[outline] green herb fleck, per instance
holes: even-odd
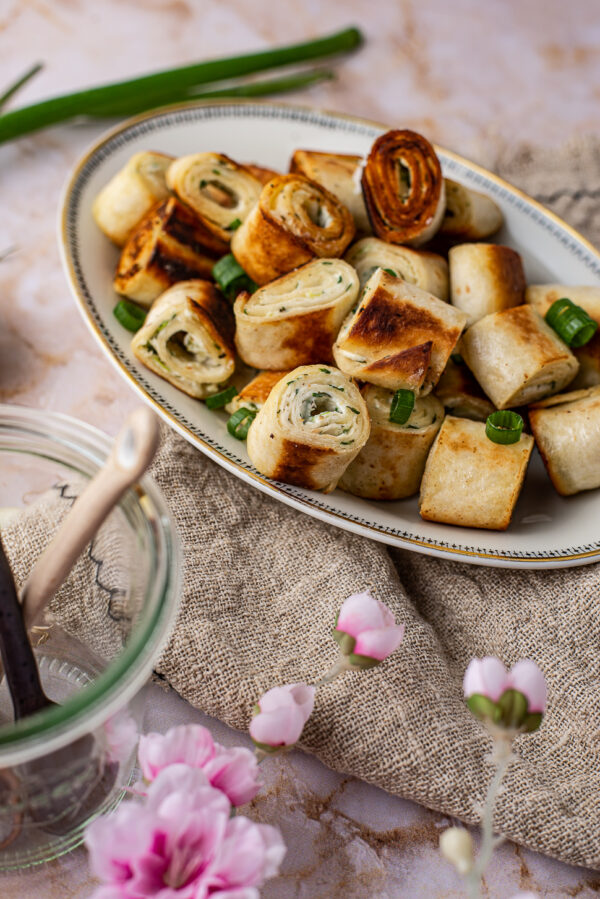
[[[207,181],[204,179],[203,178],[200,182],[200,189],[202,189],[207,186]]]
[[[331,265],[334,264],[330,261],[323,261],[322,264],[325,265]]]
[[[339,275],[337,279],[337,283],[341,283],[343,279],[341,275]]]
[[[328,374],[332,372],[329,369],[323,368],[318,369],[322,372],[326,373]]]
[[[340,441],[341,445],[349,445],[355,442],[354,440],[350,440],[346,441]]]
[[[348,407],[350,411],[357,415],[361,414],[360,413],[360,411],[352,407]]]
[[[236,218],[230,222],[229,225],[227,225],[225,230],[231,231],[235,230],[240,227],[242,223],[240,219]]]
[[[280,312],[284,312],[286,311],[286,307],[285,306],[282,306],[278,308]]]
[[[336,386],[336,385],[331,384],[327,385],[329,386],[333,389],[343,392],[345,391],[345,388]]]
[[[214,174],[220,176],[221,173],[220,170],[216,169],[213,169],[212,172]]]
[[[393,270],[389,268],[387,268],[383,269],[384,272],[394,277],[398,277],[398,273]]]

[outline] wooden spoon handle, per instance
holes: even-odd
[[[67,577],[82,552],[126,490],[139,479],[154,457],[159,441],[158,417],[148,407],[141,407],[130,415],[118,436],[105,465],[90,482],[78,498],[50,543],[38,559],[21,591],[24,619],[28,628],[35,624],[47,603]]]

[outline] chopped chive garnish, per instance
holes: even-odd
[[[383,269],[384,272],[394,277],[398,277],[398,273],[393,270],[389,268],[387,268]]]
[[[353,438],[352,440],[344,441],[340,441],[341,445],[349,445],[355,442]]]
[[[204,179],[203,178],[200,182],[200,186],[199,184],[200,189],[202,189],[207,185],[207,181]]]
[[[240,227],[242,223],[240,219],[239,218],[235,218],[234,220],[227,225],[226,230],[231,231],[235,230]]]
[[[222,291],[230,300],[234,300],[238,293],[245,289],[252,294],[257,288],[257,285],[251,280],[232,254],[227,254],[215,263],[212,269],[212,274],[215,280]]]
[[[499,410],[489,415],[486,422],[486,436],[494,443],[505,445],[514,444],[520,440],[524,423],[522,417],[517,413],[511,410]]]
[[[334,264],[330,261],[323,261],[322,264],[325,265],[331,265]]]
[[[281,306],[280,308],[279,306],[279,312],[284,312],[286,311],[286,307],[285,306]]]
[[[227,429],[230,434],[237,439],[242,440],[246,439],[251,425],[257,414],[255,410],[250,409],[246,407],[242,407],[232,414],[227,423]]]
[[[326,368],[320,368],[319,370],[322,372],[329,374],[331,373],[331,370],[330,370]]]
[[[225,389],[211,396],[207,397],[205,402],[208,409],[217,409],[222,408],[236,396],[238,395],[238,389],[232,385]]]
[[[348,407],[350,411],[357,415],[361,414],[360,413],[360,411],[352,407]]]
[[[336,386],[336,385],[331,384],[327,385],[329,386],[333,389],[335,389],[341,392],[345,392],[345,388]]]
[[[398,424],[405,424],[410,417],[414,408],[415,396],[413,392],[405,389],[400,389],[395,392],[391,403],[389,419],[392,422]]]
[[[598,323],[593,320],[585,310],[567,298],[561,298],[553,303],[546,314],[545,320],[555,331],[567,345],[576,348],[583,346],[593,337],[598,328]]]
[[[341,283],[343,279],[341,275],[339,275],[337,279],[337,283]]]
[[[145,321],[147,312],[136,304],[127,300],[120,300],[113,309],[113,313],[115,317],[120,323],[124,327],[131,332],[136,332],[141,328]]]
[[[216,169],[214,169],[213,168],[212,173],[218,176],[220,176],[221,173],[220,170]]]

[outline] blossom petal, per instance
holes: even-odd
[[[509,686],[525,695],[528,702],[528,713],[542,713],[546,710],[547,696],[547,686],[545,678],[542,672],[534,661],[526,659],[518,662],[513,666],[508,675]]]
[[[151,733],[141,737],[138,750],[138,756],[143,775],[146,780],[151,781],[165,768],[174,763],[183,763],[200,768],[214,756],[214,742],[212,736],[208,730],[200,725],[193,724],[174,727],[165,734]]]
[[[253,752],[248,749],[241,747],[226,748],[215,743],[216,755],[204,767],[204,772],[213,786],[225,793],[233,805],[238,806],[245,804],[255,797],[260,787],[257,760]]]
[[[495,703],[508,687],[508,674],[502,662],[494,657],[485,657],[481,659],[472,659],[468,666],[464,676],[463,687],[466,698],[474,694],[480,694],[485,696]]]
[[[254,717],[250,724],[250,734],[253,740],[259,743],[274,747],[295,745],[301,734],[305,723],[301,710],[294,704],[286,707],[280,707],[269,712],[262,712]]]
[[[382,661],[394,652],[402,642],[404,634],[405,626],[402,624],[391,627],[369,630],[363,632],[357,637],[355,647],[353,653]]]
[[[279,833],[276,829],[267,825],[260,825],[242,816],[237,816],[228,822],[226,835],[212,873],[224,887],[249,886],[260,886],[266,879],[275,875],[285,854],[285,846]]]

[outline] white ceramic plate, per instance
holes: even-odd
[[[585,564],[600,559],[600,491],[587,492],[565,500],[553,491],[537,452],[533,458],[509,529],[504,533],[436,524],[420,519],[416,498],[388,503],[355,498],[338,490],[327,496],[263,478],[250,464],[244,445],[226,433],[226,414],[213,412],[144,368],[130,353],[128,333],[113,319],[112,310],[117,298],[110,283],[119,253],[95,226],[91,214],[92,201],[100,189],[137,150],[152,149],[176,155],[212,150],[284,171],[295,148],[365,154],[385,126],[312,109],[269,103],[216,102],[178,107],[136,118],[112,131],[86,154],[77,166],[66,188],[60,224],[60,240],[66,273],[81,312],[97,340],[123,376],[178,431],[204,453],[242,479],[279,500],[331,524],[395,546],[472,563],[523,568],[548,568]],[[590,244],[551,213],[497,177],[451,153],[438,149],[445,175],[488,194],[502,207],[506,224],[496,241],[514,246],[523,255],[528,282],[558,282],[574,284],[600,284],[600,254]]]

